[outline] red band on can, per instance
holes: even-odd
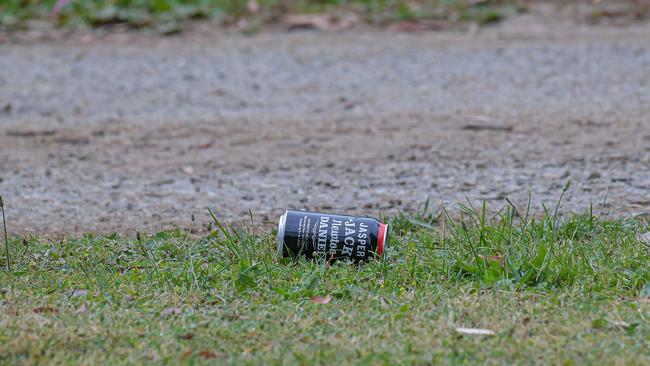
[[[377,247],[377,256],[381,256],[382,252],[383,252],[385,243],[386,235],[385,236],[387,227],[385,223],[380,223],[379,225],[379,229]]]

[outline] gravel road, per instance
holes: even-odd
[[[0,44],[0,191],[5,201],[11,233],[134,232],[187,224],[194,214],[199,228],[208,221],[207,206],[232,222],[246,217],[250,208],[260,222],[273,222],[287,207],[374,215],[416,209],[425,199],[455,207],[457,201],[487,202],[493,210],[505,205],[504,196],[523,206],[530,192],[536,205],[553,205],[569,176],[573,182],[564,203],[565,212],[593,208],[614,215],[649,215],[650,203],[650,26],[642,25],[626,29],[551,30],[534,26],[483,31],[474,34],[444,33],[401,34],[373,31],[326,34],[311,32],[273,32],[250,37],[233,34],[191,34],[167,39],[133,35]]]

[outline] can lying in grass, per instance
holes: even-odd
[[[283,257],[304,256],[308,258],[316,258],[323,257],[329,260],[349,259],[354,262],[367,261],[373,258],[379,258],[384,250],[388,232],[388,225],[374,218],[300,211],[294,211],[288,210],[280,217],[277,236],[277,247],[278,255]]]

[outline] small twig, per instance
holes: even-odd
[[[6,222],[5,214],[4,209],[4,205],[3,200],[1,194],[0,196],[0,210],[2,211],[3,227],[4,231],[5,253],[7,262],[6,265],[7,271],[9,272],[11,271],[10,264],[9,245],[7,233]]]

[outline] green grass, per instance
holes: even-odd
[[[72,0],[55,15],[51,11],[58,0],[1,0],[0,5],[0,28],[17,29],[28,27],[28,20],[44,20],[63,27],[83,28],[122,24],[137,28],[161,28],[180,29],[180,22],[193,19],[214,19],[221,20],[225,23],[233,23],[240,19],[247,19],[254,23],[272,23],[278,20],[282,15],[300,13],[334,13],[342,11],[355,12],[368,23],[379,24],[392,21],[429,19],[446,20],[457,23],[470,21],[484,24],[501,20],[507,13],[523,8],[515,6],[514,0],[493,0],[478,2],[469,2],[465,0],[421,0],[417,1],[391,0],[258,0],[258,10],[252,14],[245,0]]]
[[[392,236],[384,259],[359,266],[342,262],[329,265],[322,262],[276,258],[272,232],[260,232],[249,224],[236,229],[218,224],[214,232],[196,237],[181,230],[129,237],[88,235],[78,238],[49,239],[38,237],[10,239],[12,272],[0,271],[0,364],[60,363],[65,364],[217,363],[222,364],[359,364],[363,365],[424,364],[615,364],[638,365],[650,363],[650,247],[634,238],[650,229],[650,223],[635,219],[603,220],[589,213],[560,218],[555,209],[535,216],[524,207],[507,206],[493,216],[485,209],[462,205],[454,220],[444,210],[432,211],[425,204],[419,212],[391,217]],[[496,333],[490,336],[458,334],[457,327],[486,328]],[[332,299],[328,304],[313,302],[313,295]]]

